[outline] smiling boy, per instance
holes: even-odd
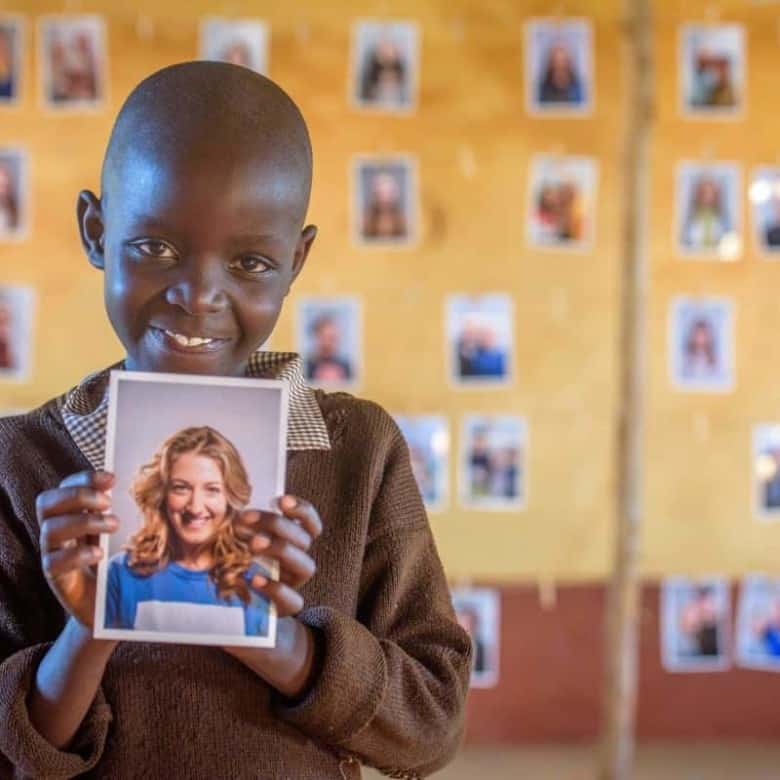
[[[313,779],[359,777],[361,761],[407,777],[424,776],[449,760],[459,743],[471,652],[469,639],[455,621],[446,584],[401,434],[386,413],[372,403],[311,390],[304,381],[298,355],[260,352],[308,255],[317,229],[304,223],[312,180],[309,135],[297,107],[275,84],[245,68],[202,61],[173,66],[150,76],[132,92],[116,121],[104,162],[100,197],[85,190],[78,198],[78,217],[83,246],[92,265],[104,271],[106,312],[125,350],[126,369],[197,374],[279,377],[290,381],[287,487],[276,514],[248,510],[242,519],[254,530],[252,549],[279,560],[281,581],[260,584],[279,612],[277,647],[271,650],[121,643],[92,639],[98,532],[112,533],[123,520],[108,513],[113,476],[101,470],[105,437],[107,371],[97,372],[68,393],[27,415],[3,420],[0,426],[0,748],[8,773],[52,777],[233,777]]]

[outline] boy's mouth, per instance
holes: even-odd
[[[190,336],[166,329],[152,326],[151,329],[154,336],[168,348],[177,351],[183,351],[188,353],[197,352],[206,352],[215,350],[220,348],[229,341],[229,339],[204,335],[190,335]]]

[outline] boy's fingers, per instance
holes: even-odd
[[[107,515],[92,513],[81,513],[53,517],[46,520],[41,527],[40,544],[42,552],[50,552],[61,548],[66,542],[101,533],[112,533],[118,526],[118,519],[113,515]]]
[[[278,504],[280,509],[286,517],[299,521],[305,529],[312,539],[316,539],[322,532],[322,523],[318,512],[314,506],[309,502],[294,496],[286,495],[279,499]]]
[[[255,534],[264,535],[271,539],[278,537],[295,545],[304,550],[310,547],[312,538],[304,528],[286,517],[268,512],[259,512],[253,511],[252,514],[257,518],[252,524],[252,530]],[[251,514],[245,511],[244,515]]]
[[[278,617],[284,617],[293,616],[297,614],[303,609],[304,601],[300,594],[286,584],[276,581],[268,580],[265,585],[257,589],[260,593],[270,599],[276,606]]]
[[[86,470],[66,476],[59,484],[59,487],[77,487],[82,486],[87,487],[91,487],[97,490],[104,490],[109,488],[113,483],[114,479],[114,475],[110,472],[103,470]]]
[[[55,579],[74,570],[93,565],[101,559],[103,554],[100,547],[69,547],[44,554],[42,561],[44,575],[49,579]]]
[[[280,579],[294,587],[299,587],[310,580],[316,571],[316,567],[312,558],[304,551],[295,545],[280,539],[276,539],[260,553],[265,556],[277,560],[280,566]]]
[[[105,494],[90,487],[80,486],[66,486],[42,492],[36,497],[36,509],[39,520],[60,515],[73,514],[85,511],[95,511],[99,512],[110,508],[110,500]]]

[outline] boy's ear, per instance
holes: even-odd
[[[317,227],[313,225],[307,225],[303,229],[296,245],[293,263],[292,275],[290,285],[295,280],[303,268],[309,253],[311,247],[317,234]]]
[[[101,202],[90,190],[82,190],[79,195],[77,203],[77,217],[82,244],[89,260],[92,265],[102,271],[105,267],[105,257],[104,238],[105,232]]]

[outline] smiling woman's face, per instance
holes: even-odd
[[[223,476],[219,464],[209,456],[188,452],[180,455],[173,464],[166,494],[166,512],[169,523],[184,553],[202,547],[213,541],[226,515],[228,507]]]

